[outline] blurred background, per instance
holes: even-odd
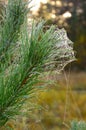
[[[45,76],[45,80],[47,79],[53,81],[53,83],[52,84],[47,86],[48,90],[45,91],[47,92],[42,92],[39,96],[38,101],[37,101],[39,105],[41,105],[44,109],[37,111],[36,121],[38,118],[39,120],[39,125],[37,129],[40,130],[67,130],[69,129],[71,120],[76,120],[74,119],[81,120],[86,120],[86,0],[33,0],[31,4],[34,6],[31,10],[31,14],[30,16],[34,19],[39,20],[40,18],[43,19],[47,20],[46,26],[48,27],[52,25],[53,24],[60,28],[65,28],[67,32],[68,36],[74,43],[74,47],[75,55],[77,59],[78,60],[68,65],[65,69],[63,73],[59,75],[56,73],[50,74],[52,75]],[[36,129],[37,125],[38,124],[34,123],[32,123],[31,127],[33,126],[32,130]]]
[[[67,31],[69,37],[74,43],[74,48],[77,59],[77,62],[73,63],[73,65],[72,69],[74,69],[76,71],[86,71],[86,0],[33,0],[31,4],[34,6],[31,10],[32,17],[36,19],[42,18],[47,20],[47,25],[50,26],[51,24],[55,24],[56,25],[60,28],[65,28]]]
[[[28,113],[27,117],[23,118],[19,117],[19,119],[14,122],[13,121],[9,122],[8,123],[9,126],[15,130],[69,130],[71,120],[75,119],[80,120],[86,120],[86,0],[32,0],[32,1],[29,6],[33,6],[30,11],[29,16],[29,20],[30,18],[38,20],[41,19],[39,18],[47,20],[46,26],[48,27],[54,24],[58,27],[61,28],[65,28],[67,32],[68,36],[74,43],[74,49],[77,60],[66,67],[62,74],[58,75],[57,71],[52,73],[53,74],[47,74],[46,73],[42,80],[50,80],[50,83],[43,92],[38,92],[36,96],[31,100],[32,104],[36,103],[37,105],[37,109],[32,108],[31,107],[32,112]],[[29,102],[28,100],[26,107],[26,109],[30,107],[31,103],[29,107]]]

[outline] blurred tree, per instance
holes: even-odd
[[[85,30],[86,26],[86,1],[84,0],[83,1],[79,0],[74,1],[74,0],[73,1],[71,0],[73,3],[73,8],[71,14],[72,12],[72,17],[67,21],[69,26],[69,31],[70,29],[69,35],[74,42],[75,42],[75,46],[74,46],[77,53],[76,55],[78,60],[76,64],[77,67],[78,65],[78,68],[82,70],[86,70],[86,59],[85,61],[86,57],[86,28]]]

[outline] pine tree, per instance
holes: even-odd
[[[86,130],[86,122],[82,121],[77,122],[79,121],[72,121],[71,124],[71,129],[69,130]]]
[[[3,14],[3,21],[0,25],[0,126],[3,126],[8,120],[13,118],[15,115],[20,114],[20,111],[22,106],[25,102],[27,98],[31,98],[36,91],[40,88],[34,85],[39,82],[39,77],[37,77],[43,73],[41,72],[51,71],[55,70],[60,71],[64,68],[65,65],[74,60],[75,60],[73,49],[73,44],[67,37],[66,31],[63,29],[59,29],[52,25],[49,29],[45,31],[44,28],[45,24],[45,20],[38,23],[37,22],[33,22],[30,30],[28,27],[27,18],[27,14],[29,10],[27,5],[28,3],[23,0],[8,0],[8,3]]]

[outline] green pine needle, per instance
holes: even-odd
[[[33,23],[32,25],[32,29],[28,31],[27,19],[27,15],[26,15],[28,10],[27,8],[27,4],[24,3],[23,0],[9,0],[6,9],[6,16],[4,16],[3,26],[2,24],[1,26],[0,39],[0,126],[3,126],[7,121],[15,116],[20,113],[21,108],[25,101],[33,96],[40,87],[35,88],[35,84],[39,83],[38,76],[43,73],[42,72],[54,70],[61,71],[64,67],[67,64],[75,59],[73,50],[72,43],[67,37],[66,33],[64,29],[58,30],[60,29],[55,29],[56,27],[55,26],[51,26],[45,33],[44,28],[44,26],[45,22],[43,21],[37,24],[38,23]]]
[[[82,121],[77,122],[79,121],[72,121],[71,124],[71,129],[69,130],[86,130],[86,122]]]

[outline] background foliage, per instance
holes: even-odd
[[[86,59],[85,61],[86,57],[86,1],[84,0],[46,0],[46,1],[44,4],[42,1],[40,7],[38,11],[35,15],[32,15],[36,18],[42,17],[43,18],[48,20],[48,21],[47,25],[50,26],[48,25],[54,24],[62,28],[62,27],[66,28],[67,31],[70,38],[75,44],[74,43],[74,48],[76,52],[76,56],[78,60],[77,61],[76,63],[73,63],[73,66],[74,70],[86,70]]]

